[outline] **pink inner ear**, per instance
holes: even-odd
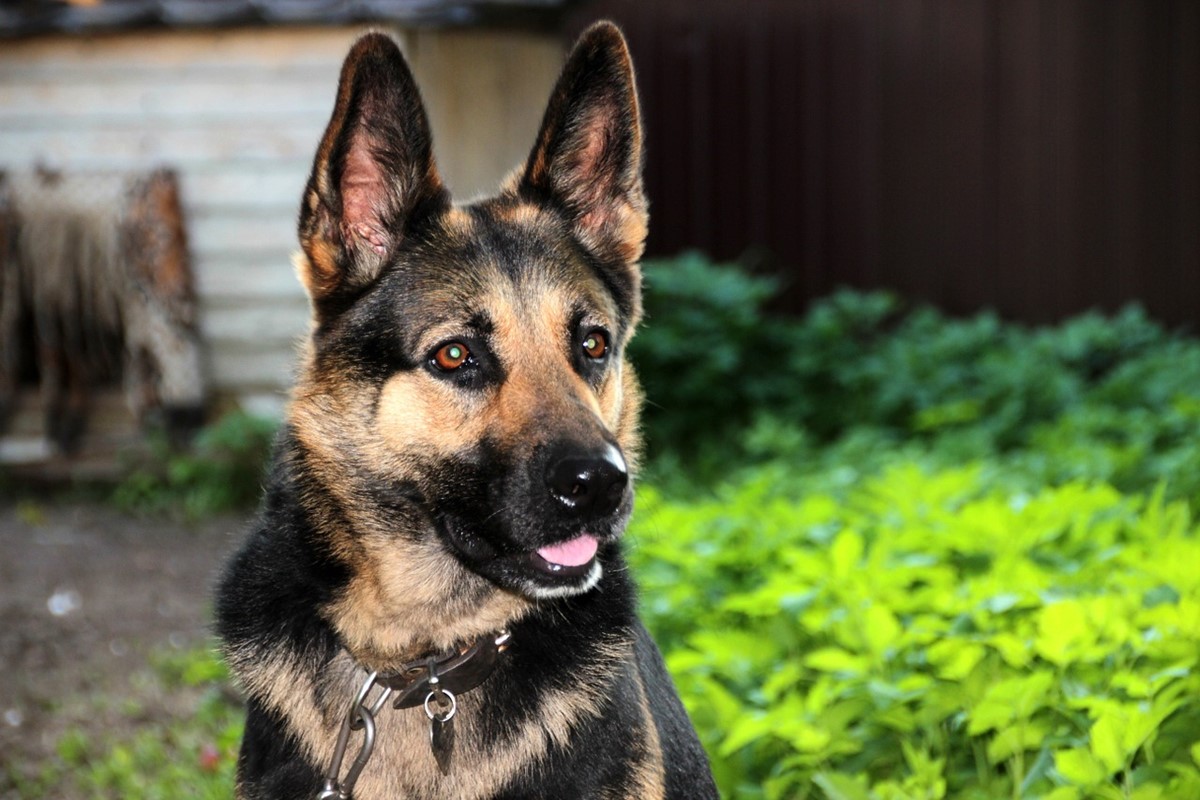
[[[616,192],[620,176],[612,173],[620,166],[612,163],[610,147],[612,116],[616,111],[607,104],[600,104],[589,109],[579,121],[573,136],[576,140],[573,147],[567,152],[567,184],[563,188],[576,202],[581,209],[588,209],[609,199]]]
[[[387,187],[382,169],[371,153],[371,141],[364,133],[356,133],[353,137],[344,162],[340,188],[342,200],[342,225],[344,230],[363,239],[376,254],[385,255],[391,242],[383,222],[383,210],[387,201]]]

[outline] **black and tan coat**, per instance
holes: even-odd
[[[641,179],[642,140],[632,66],[618,29],[601,23],[584,34],[563,70],[528,161],[496,198],[454,207],[438,176],[423,105],[399,49],[385,35],[369,34],[355,45],[342,71],[336,106],[302,202],[298,272],[311,297],[314,321],[257,527],[229,565],[218,592],[218,628],[228,661],[248,693],[249,711],[239,766],[239,798],[315,797],[347,707],[366,670],[384,670],[504,629],[512,641],[486,683],[459,696],[452,769],[442,775],[431,755],[428,720],[420,708],[380,711],[376,750],[356,786],[354,798],[715,798],[707,762],[655,647],[636,618],[634,590],[618,542],[631,509],[640,391],[623,354],[640,316],[640,259],[648,219]]]

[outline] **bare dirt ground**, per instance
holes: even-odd
[[[139,723],[160,710],[165,718],[179,698],[147,697],[144,679],[151,654],[167,648],[192,648],[207,642],[211,604],[210,594],[217,570],[246,527],[246,519],[228,516],[192,525],[161,520],[130,517],[100,505],[0,498],[0,800],[20,797],[6,776],[13,770],[33,775],[45,760],[55,758],[56,744],[64,732],[75,727],[101,739],[131,724],[130,709],[136,706]],[[121,701],[135,697],[136,705]]]

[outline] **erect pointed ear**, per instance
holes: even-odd
[[[315,304],[360,291],[376,279],[409,229],[426,215],[444,208],[449,200],[434,163],[429,125],[414,79],[397,45],[383,33],[369,33],[354,43],[341,72],[335,108],[317,152],[300,213],[299,236],[308,263],[300,265],[299,274]]]
[[[642,179],[642,129],[633,69],[626,41],[617,27],[609,22],[598,22],[584,32],[571,53],[551,97],[538,137],[524,171],[518,192],[557,205],[568,215],[581,242],[600,258],[631,264],[641,257],[647,230],[648,214]]]

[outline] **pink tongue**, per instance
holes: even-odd
[[[594,557],[598,548],[598,542],[596,538],[586,533],[577,538],[557,544],[541,548],[537,552],[543,559],[552,564],[571,567],[584,565]]]

